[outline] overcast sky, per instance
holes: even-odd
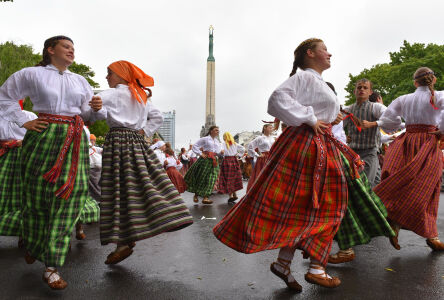
[[[152,102],[163,111],[176,110],[176,148],[196,140],[205,121],[205,98],[206,60],[208,56],[208,27],[214,25],[214,54],[216,61],[216,122],[220,127],[221,132],[229,131],[233,134],[246,130],[260,130],[262,119],[273,119],[266,113],[268,97],[277,86],[287,78],[292,66],[294,50],[300,42],[307,38],[316,37],[323,39],[332,55],[332,67],[323,73],[324,80],[334,83],[342,103],[346,94],[344,90],[350,73],[355,75],[374,64],[388,62],[389,52],[398,51],[403,41],[444,44],[443,23],[441,16],[444,9],[444,1],[385,1],[376,0],[346,1],[296,1],[188,0],[151,1],[147,0],[16,0],[0,4],[0,42],[13,41],[19,44],[28,44],[41,53],[45,38],[60,34],[66,35],[74,39],[76,61],[90,66],[96,73],[95,81],[99,82],[102,89],[108,87],[105,79],[107,66],[113,61],[123,59],[133,62],[155,79]]]

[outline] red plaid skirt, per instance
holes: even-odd
[[[326,265],[334,237],[347,208],[347,185],[338,146],[346,150],[348,157],[353,156],[352,162],[360,158],[346,146],[335,140],[330,133],[328,138],[322,135],[316,139],[311,128],[305,125],[297,127],[288,127],[273,145],[270,151],[268,161],[256,181],[239,203],[234,206],[216,226],[213,230],[216,237],[223,243],[237,251],[244,253],[251,253],[290,246],[294,246],[303,250],[313,258]]]
[[[269,156],[269,152],[264,152],[261,157],[258,157],[255,164],[250,176],[249,181],[248,179],[247,191],[249,191],[258,177],[263,168],[264,168]]]
[[[387,150],[381,176],[381,183],[374,188],[375,193],[381,198],[388,211],[388,218],[399,224],[404,228],[410,230],[423,237],[430,238],[438,236],[437,225],[437,217],[442,171],[442,153],[438,146],[438,137],[427,132],[438,130],[435,126],[423,125],[408,125],[406,133],[402,134],[393,141]]]
[[[166,171],[171,181],[176,188],[179,193],[181,193],[185,192],[186,188],[186,184],[183,177],[175,167],[169,167]]]
[[[221,166],[219,177],[218,192],[225,194],[230,194],[237,191],[242,189],[243,187],[242,179],[242,175],[240,167],[236,157],[234,156],[224,156]]]

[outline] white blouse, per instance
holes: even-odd
[[[196,153],[193,152],[193,150],[189,150],[188,153],[189,158],[196,158],[197,157]]]
[[[325,82],[319,73],[309,68],[305,70],[298,70],[296,74],[289,78],[276,89],[269,98],[268,105],[268,113],[290,126],[299,126],[304,123],[312,126],[316,123],[318,119],[327,123],[333,122],[336,118],[340,109],[339,101],[334,93],[331,89]]]
[[[347,138],[345,132],[343,128],[343,121],[342,121],[336,125],[332,126],[332,132],[335,137],[339,140],[345,144],[347,144]]]
[[[9,121],[1,117],[0,118],[0,140],[23,140],[27,130],[23,127],[19,127],[16,123]],[[26,114],[27,121],[31,121],[35,119],[37,119],[37,115],[31,112],[24,110],[22,111]]]
[[[165,168],[168,169],[170,167],[174,167],[178,170],[180,170],[182,167],[183,166],[181,162],[177,163],[177,161],[174,157],[170,156],[168,157],[166,157],[166,163],[167,163]]]
[[[199,139],[193,146],[192,148],[193,152],[197,154],[197,155],[201,155],[202,151],[201,152],[200,148],[203,148],[204,151],[211,152],[218,154],[222,151],[222,146],[218,139],[217,138],[213,138],[209,135]]]
[[[71,116],[80,115],[84,120],[93,122],[97,120],[106,118],[106,109],[103,108],[96,113],[89,105],[93,95],[93,91],[85,78],[68,70],[61,72],[51,64],[45,67],[31,67],[25,68],[11,75],[0,88],[0,115],[9,121],[15,122],[18,126],[22,127],[25,122],[29,121],[26,115],[21,109],[17,101],[29,96],[33,104],[33,110],[39,113],[44,113]]]
[[[138,130],[143,129],[145,133],[148,137],[153,135],[156,130],[163,124],[163,118],[161,112],[148,100],[146,104],[138,102],[132,95],[127,85],[119,84],[114,88],[109,89],[97,94],[102,98],[103,104],[107,110],[107,124],[111,127],[124,127]]]
[[[166,156],[164,152],[163,151],[159,149],[155,149],[154,152],[162,165],[163,165],[165,160],[166,160]]]
[[[89,152],[90,164],[90,168],[101,168],[102,166],[102,158],[103,150],[101,147],[91,146],[90,145]]]
[[[224,157],[228,156],[232,156],[243,155],[245,151],[245,149],[243,146],[236,143],[235,143],[228,148],[225,142],[226,141],[222,142],[222,146],[224,151]]]
[[[272,144],[274,143],[275,139],[272,135],[268,136],[262,135],[257,137],[252,141],[248,144],[248,155],[251,157],[259,156],[259,155],[255,150],[257,147],[260,153],[267,152],[271,149]]]
[[[401,116],[405,121],[405,125],[417,124],[434,125],[439,127],[440,131],[444,133],[444,92],[435,91],[435,97],[437,110],[434,109],[430,103],[431,94],[427,86],[419,86],[414,93],[401,96],[394,100],[388,107],[379,120],[379,124],[385,131],[392,131],[402,127],[402,123]]]

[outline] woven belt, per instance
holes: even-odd
[[[212,159],[213,163],[213,167],[216,167],[217,165],[216,153],[215,152],[203,151],[204,154],[207,155],[208,158]]]
[[[55,192],[56,197],[67,200],[70,196],[73,190],[78,167],[81,138],[83,129],[84,123],[81,117],[77,115],[73,117],[40,113],[39,116],[39,120],[45,121],[50,123],[63,124],[69,124],[68,131],[63,145],[59,153],[55,163],[51,170],[44,174],[42,178],[51,183],[55,183],[60,176],[65,159],[71,144],[74,143],[70,169],[69,170],[67,181]]]
[[[433,125],[418,124],[415,124],[411,125],[407,125],[406,128],[406,132],[413,133],[419,133],[426,132],[424,133],[435,131],[439,130],[438,129],[437,127]]]
[[[322,189],[320,182],[320,175],[322,171],[325,167],[326,161],[326,150],[322,144],[320,136],[313,135],[313,138],[316,144],[317,152],[316,163],[313,176],[313,194],[312,199],[314,209],[319,208],[319,198],[321,198]],[[364,166],[364,162],[360,159],[359,155],[354,152],[351,148],[334,137],[331,130],[332,126],[330,124],[327,129],[323,129],[325,138],[333,143],[342,153],[347,159],[350,163],[350,174],[353,179],[360,178],[359,174],[359,170]],[[309,130],[313,129],[309,126],[304,124],[300,126],[305,126]]]
[[[20,146],[19,140],[3,140],[5,141],[0,141],[0,157],[7,153],[9,150]]]

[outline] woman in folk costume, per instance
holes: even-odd
[[[194,193],[193,201],[198,204],[198,196],[203,197],[202,204],[211,204],[214,202],[208,198],[212,194],[219,172],[218,155],[223,155],[224,152],[221,144],[218,139],[219,129],[217,126],[211,126],[206,136],[199,139],[193,146],[192,151],[201,157],[193,164],[190,168],[184,178],[187,185],[187,189],[189,192]]]
[[[21,236],[21,208],[22,192],[21,169],[21,161],[22,141],[26,133],[26,129],[17,125],[17,124],[0,117],[0,236]],[[27,111],[23,111],[26,117],[30,121],[38,118],[34,113]],[[21,238],[19,240],[19,249],[24,244]],[[23,101],[21,100],[21,107]]]
[[[257,157],[256,163],[254,164],[252,172],[249,179],[247,187],[247,192],[251,187],[257,178],[264,167],[267,160],[270,149],[275,140],[275,138],[271,135],[274,129],[273,124],[268,122],[264,126],[263,124],[262,135],[257,137],[252,141],[248,145],[248,155],[253,158],[253,157]]]
[[[88,181],[88,188],[89,194],[85,202],[85,206],[76,225],[76,234],[75,236],[77,240],[83,240],[86,238],[86,234],[84,233],[83,224],[88,224],[98,222],[100,218],[100,208],[98,203],[100,202],[100,186],[99,184],[101,172],[101,159],[102,149],[95,146],[96,138],[94,134],[90,134],[89,153],[89,157],[90,165]],[[86,129],[88,132],[90,130]]]
[[[189,160],[189,167],[187,168],[191,168],[192,165],[196,162],[198,158],[195,152],[192,150],[193,146],[194,145],[190,144],[188,152]]]
[[[181,162],[174,156],[174,152],[171,148],[167,148],[165,151],[166,157],[164,164],[167,173],[171,181],[174,185],[179,193],[182,193],[186,191],[186,184],[182,175],[179,171],[183,166]]]
[[[373,191],[364,171],[360,172],[360,178],[355,178],[350,172],[350,163],[345,156],[341,152],[341,159],[344,167],[343,169],[347,181],[348,193],[348,200],[347,211],[335,236],[337,242],[340,250],[335,254],[329,256],[328,262],[334,264],[343,263],[351,261],[356,257],[352,246],[365,244],[369,243],[373,237],[380,236],[395,236],[393,231],[387,220],[387,211],[384,205],[380,199]],[[346,144],[346,138],[341,121],[332,127],[332,132],[335,137],[342,142]],[[331,83],[327,82],[330,88],[336,93],[334,87]]]
[[[181,148],[181,152],[179,155],[179,159],[183,166],[184,167],[180,168],[180,175],[181,173],[183,177],[185,175],[189,167],[189,162],[190,158],[185,148]]]
[[[83,128],[83,120],[93,122],[106,116],[100,97],[93,97],[93,92],[89,84],[82,76],[72,73],[67,69],[74,59],[74,47],[71,39],[64,36],[56,36],[46,40],[44,44],[43,59],[37,67],[24,68],[10,76],[0,89],[0,116],[27,129],[22,148],[22,212],[23,224],[22,237],[27,251],[25,258],[28,263],[33,263],[37,259],[43,262],[46,266],[42,279],[53,289],[64,289],[67,285],[55,268],[64,265],[73,229],[79,218],[88,196],[88,173],[89,169],[88,140]],[[28,120],[25,113],[21,110],[16,100],[29,96],[33,103],[33,110],[39,113],[39,118],[32,121]]]
[[[151,151],[152,149],[156,155],[157,158],[162,165],[164,164],[166,157],[165,153],[164,152],[166,149],[166,143],[163,141],[159,141],[157,142],[151,146],[150,147]],[[161,126],[161,123],[160,124]]]
[[[224,157],[220,169],[218,191],[223,194],[229,194],[228,202],[230,203],[236,201],[238,198],[236,194],[236,191],[243,189],[242,174],[238,160],[238,155],[242,155],[246,149],[235,142],[233,136],[229,132],[225,132],[223,136],[223,141],[222,146],[224,153]]]
[[[153,79],[132,63],[125,61],[116,61],[108,66],[108,74],[106,78],[111,89],[105,90],[99,94],[108,110],[107,120],[110,130],[106,136],[103,147],[102,166],[100,216],[100,237],[102,246],[111,243],[116,243],[116,249],[108,255],[105,264],[116,264],[132,254],[135,242],[152,237],[161,233],[180,229],[192,224],[192,218],[182,199],[163,168],[156,155],[149,147],[144,137],[153,135],[163,122],[163,118],[160,112],[149,100],[152,94],[150,90],[146,87],[155,85]]]
[[[358,155],[332,136],[330,124],[339,117],[339,102],[336,96],[321,77],[321,73],[330,67],[330,55],[321,39],[310,39],[301,43],[296,49],[291,77],[275,90],[268,101],[268,113],[289,125],[272,146],[267,163],[253,185],[240,202],[236,204],[213,230],[216,237],[223,243],[239,252],[250,253],[279,248],[280,252],[276,262],[272,263],[270,267],[271,271],[285,282],[289,288],[299,292],[303,289],[291,275],[290,266],[296,249],[302,249],[311,259],[310,267],[305,276],[306,281],[326,287],[333,288],[340,285],[340,278],[328,276],[325,271],[334,236],[346,211],[348,194],[346,181],[340,155],[342,151],[351,163],[352,175],[358,176],[358,168],[363,167]],[[296,73],[297,68],[303,69]]]
[[[444,131],[444,92],[434,92],[434,85],[437,81],[432,69],[421,67],[413,75],[416,92],[398,97],[392,102],[379,120],[381,128],[391,131],[398,129],[401,125],[401,117],[405,120],[406,132],[398,136],[389,146],[385,155],[381,178],[381,183],[374,188],[375,193],[382,199],[388,211],[388,217],[396,233],[390,240],[393,246],[399,250],[398,233],[401,228],[410,230],[425,238],[428,246],[435,251],[444,251],[444,243],[438,240],[437,219],[442,171],[442,153],[438,146],[440,136]]]

